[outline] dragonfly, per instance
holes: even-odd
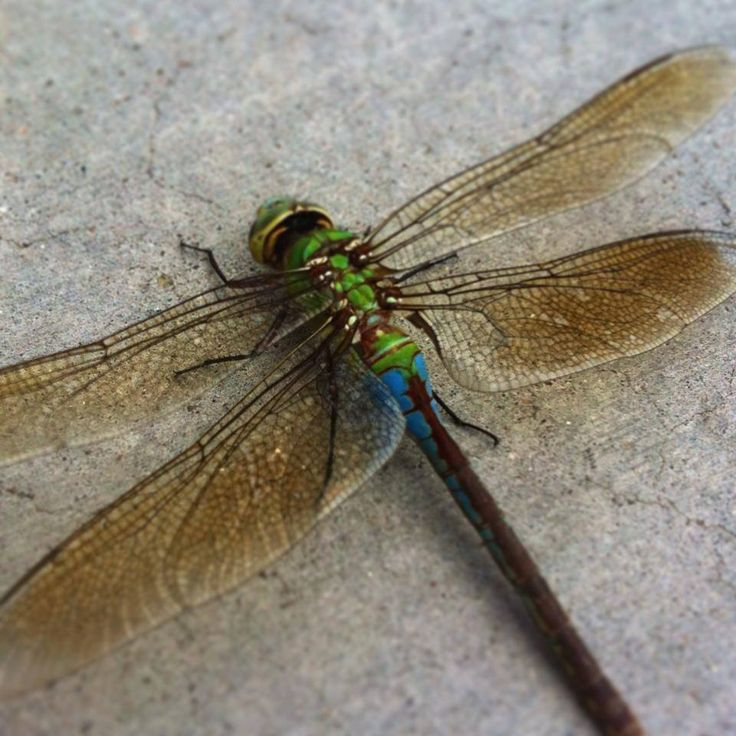
[[[449,431],[447,417],[458,419],[434,391],[420,343],[433,350],[459,386],[481,392],[505,391],[580,371],[657,347],[736,291],[736,235],[716,231],[686,230],[648,234],[523,266],[471,268],[467,252],[492,248],[496,236],[610,194],[642,177],[715,113],[736,89],[736,64],[722,47],[700,47],[662,57],[613,84],[542,134],[444,180],[404,204],[362,235],[336,226],[323,206],[284,196],[269,198],[258,210],[248,237],[250,253],[262,267],[254,276],[227,278],[211,251],[202,249],[221,283],[100,340],[0,369],[0,460],[8,465],[61,447],[86,444],[200,396],[224,376],[237,376],[243,389],[227,411],[192,444],[98,512],[34,566],[0,598],[0,694],[7,697],[31,690],[72,672],[183,611],[230,590],[283,554],[387,462],[406,432],[417,443],[528,610],[576,696],[601,733],[628,736],[645,733],[638,717],[600,666],[493,497]]]

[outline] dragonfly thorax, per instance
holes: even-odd
[[[330,217],[323,208],[312,203],[298,201],[290,197],[280,196],[269,199],[259,208],[249,236],[249,244],[252,255],[257,261],[283,271],[295,270],[294,281],[298,287],[306,278],[331,300],[334,312],[349,312],[359,318],[366,314],[382,309],[380,283],[386,276],[385,270],[367,262],[367,245],[353,232],[334,228]]]

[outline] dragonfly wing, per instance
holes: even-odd
[[[336,365],[333,383],[325,378],[326,371],[301,348],[280,365],[279,376],[266,378],[194,444],[99,513],[38,564],[0,603],[0,695],[23,691],[66,674],[186,608],[223,593],[255,573],[298,541],[312,526],[390,458],[404,431],[402,412],[381,382],[351,352]]]
[[[715,232],[687,231],[656,234],[622,241],[536,265],[449,276],[403,287],[400,308],[414,310],[414,321],[424,327],[434,341],[450,374],[463,386],[482,391],[498,391],[536,383],[645,351],[661,344],[736,291],[736,236]]]
[[[239,289],[222,287],[205,292],[93,343],[0,369],[0,465],[67,444],[79,444],[114,434],[132,422],[183,404],[217,382],[237,364],[225,363],[181,374],[176,372],[199,365],[206,360],[249,353],[267,333],[273,322],[279,290],[271,285]],[[294,313],[291,318],[295,325],[304,316]]]
[[[671,150],[708,119],[736,88],[736,65],[723,47],[702,47],[663,57],[618,81],[538,137],[460,173],[431,188],[392,213],[368,238],[383,264],[401,269],[446,255],[499,234],[521,227],[541,218],[603,197],[635,181],[659,163]]]

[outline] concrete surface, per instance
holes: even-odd
[[[242,243],[254,208],[265,196],[286,191],[321,201],[344,223],[361,229],[416,191],[543,128],[623,73],[668,50],[706,42],[735,42],[736,5],[728,0],[627,2],[473,3],[188,2],[4,2],[0,3],[0,316],[0,363],[5,364],[98,337],[214,283],[204,264],[179,252],[178,233],[215,249],[230,273],[244,272]],[[2,736],[58,735],[383,734],[473,733],[536,736],[591,733],[502,582],[418,452],[406,441],[389,464],[290,555],[239,590],[176,620],[52,687],[0,706]],[[736,304],[732,299],[658,351],[544,385],[486,397],[454,389],[441,371],[435,379],[459,411],[502,436],[495,451],[478,434],[460,433],[461,442],[491,485],[592,647],[653,734],[736,734],[736,375]],[[688,226],[732,229],[736,192],[736,101],[644,182],[621,195],[517,234],[488,255],[503,264],[504,247],[548,256],[647,231]],[[60,454],[13,467],[0,479],[0,588],[8,586],[50,546],[182,445],[198,428],[174,424],[158,431],[158,443],[130,435],[106,447]]]

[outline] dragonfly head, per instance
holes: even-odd
[[[287,196],[278,196],[267,199],[258,209],[249,234],[249,247],[254,260],[278,268],[283,262],[283,257],[290,246],[300,238],[317,229],[331,229],[333,225],[331,219],[324,209],[312,203],[302,202]]]

